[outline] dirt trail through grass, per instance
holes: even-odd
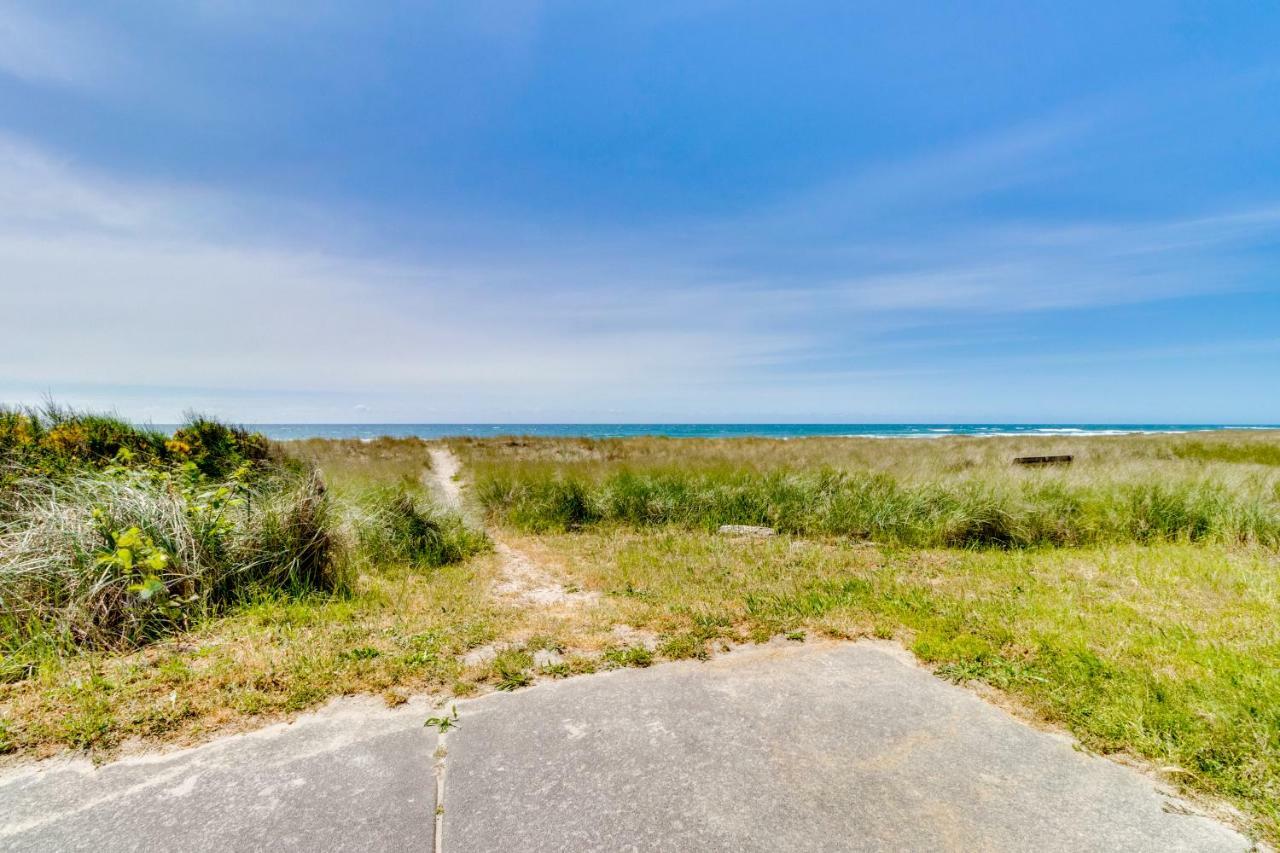
[[[597,601],[599,593],[568,590],[551,575],[526,554],[508,545],[490,531],[496,552],[500,555],[503,580],[493,588],[499,596],[517,601],[544,606],[576,608]],[[449,508],[465,514],[466,510],[462,500],[462,486],[458,479],[461,468],[460,460],[448,447],[440,446],[430,449],[432,464],[429,474],[438,491]]]
[[[432,465],[430,471],[424,473],[424,477],[430,477],[438,488],[446,504],[452,509],[462,511],[461,485],[457,479],[462,465],[456,455],[446,447],[432,447],[429,451]]]

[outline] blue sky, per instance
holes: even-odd
[[[246,0],[96,4],[17,0],[0,11],[0,402],[65,401],[165,423],[191,407],[242,421],[907,421],[1280,422],[1280,7],[1260,3],[796,2],[251,3]]]

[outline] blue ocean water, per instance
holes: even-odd
[[[899,437],[929,438],[952,435],[985,436],[1013,435],[1064,436],[1176,433],[1233,429],[1276,429],[1280,427],[1264,425],[1148,424],[754,424],[246,424],[274,439],[284,440],[316,437],[370,439],[382,436],[434,438],[453,437],[489,437],[510,435],[556,437],[615,438],[635,436],[664,436],[676,438],[721,438],[744,437],[795,438],[810,436]]]

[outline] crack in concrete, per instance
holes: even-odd
[[[447,734],[442,731],[438,736],[433,767],[436,789],[436,805],[434,813],[434,824],[433,845],[434,853],[443,853],[444,798],[447,751]]]

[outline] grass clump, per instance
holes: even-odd
[[[617,647],[606,649],[603,655],[603,660],[608,668],[616,668],[633,667],[642,668],[650,666],[654,661],[654,652],[643,646],[631,646],[627,647]]]
[[[377,563],[400,562],[421,567],[435,567],[460,561],[490,548],[490,544],[483,532],[472,529],[456,514],[443,512],[428,506],[412,491],[401,486],[378,488],[365,494],[361,502],[362,515],[357,523],[358,542],[364,559]]]
[[[498,652],[491,663],[491,674],[497,690],[512,691],[532,684],[534,660],[532,654],[525,648],[508,648]]]

